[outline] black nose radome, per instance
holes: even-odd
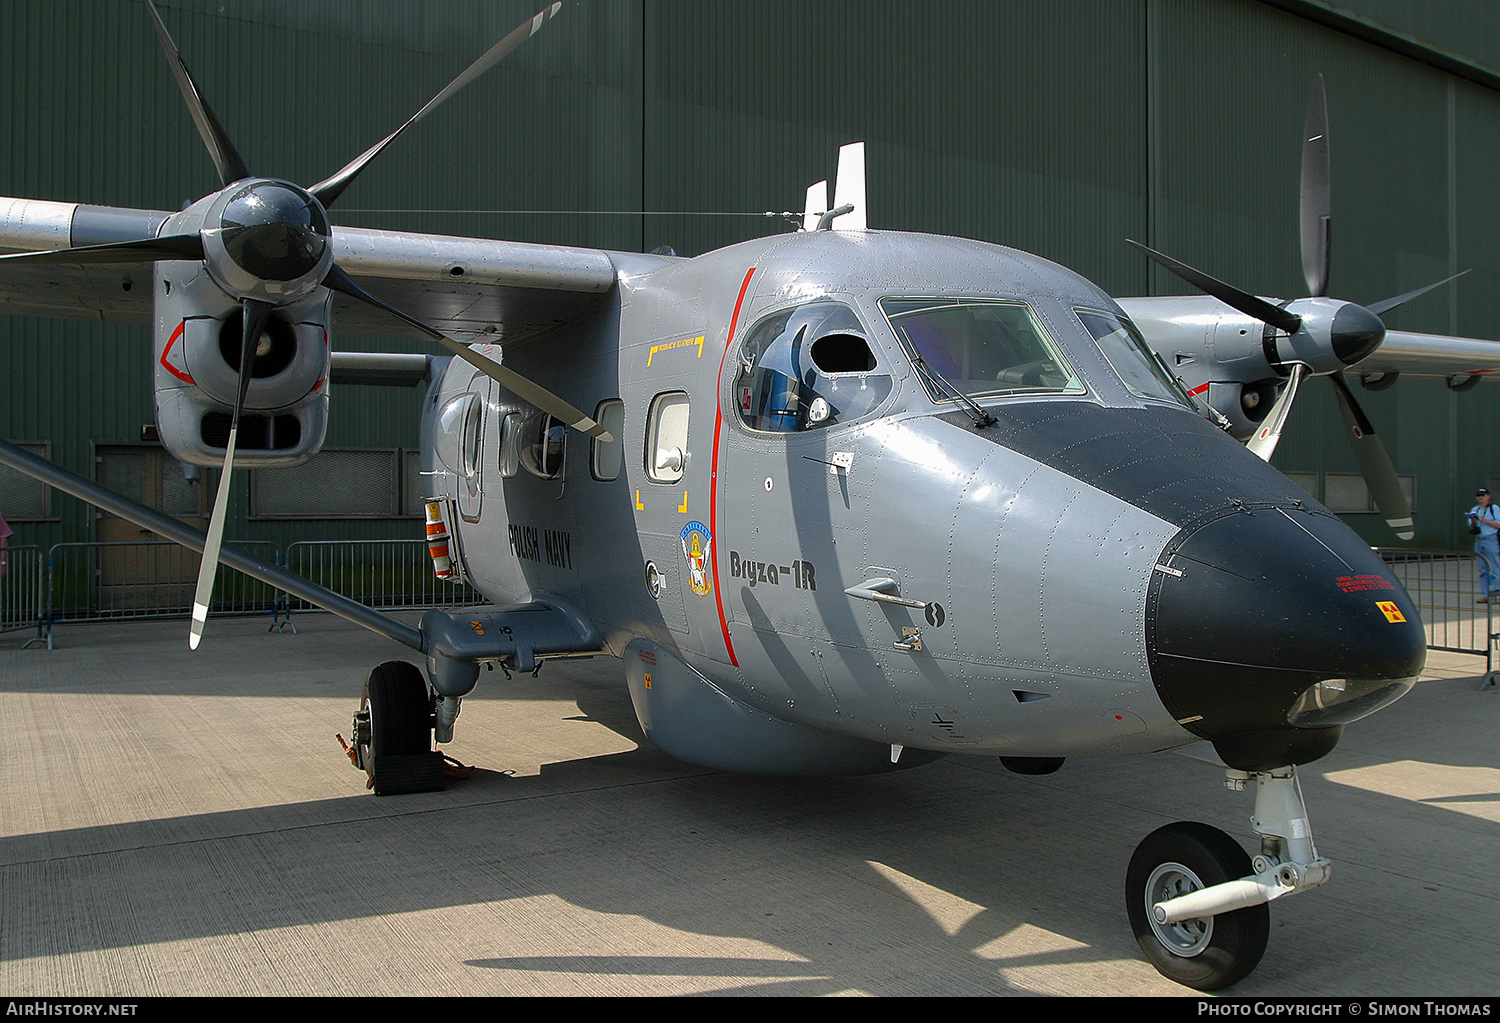
[[[1334,747],[1345,724],[1389,704],[1411,688],[1425,661],[1425,636],[1412,601],[1377,556],[1344,525],[1326,512],[1283,508],[1239,510],[1185,529],[1170,543],[1154,574],[1148,596],[1147,641],[1153,679],[1164,704],[1187,730],[1210,740],[1229,767],[1255,771],[1316,760]]]

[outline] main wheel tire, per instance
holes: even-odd
[[[382,757],[428,753],[432,747],[432,703],[423,674],[419,668],[405,661],[389,661],[376,666],[371,672],[363,688],[361,709],[368,717],[368,743],[360,752],[375,795],[385,795],[380,768]]]
[[[1126,882],[1127,911],[1137,942],[1152,965],[1165,977],[1196,990],[1211,991],[1230,986],[1247,976],[1262,959],[1269,936],[1269,906],[1262,904],[1212,916],[1166,924],[1156,923],[1150,908],[1157,902],[1253,874],[1249,857],[1234,839],[1220,830],[1197,822],[1177,822],[1158,829],[1141,842],[1130,862]]]

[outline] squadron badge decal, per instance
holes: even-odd
[[[698,521],[691,521],[681,532],[683,550],[689,566],[688,580],[692,590],[699,597],[706,597],[712,588],[709,576],[709,560],[711,549],[712,537],[708,527]]]

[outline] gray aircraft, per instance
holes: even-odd
[[[394,137],[537,30],[556,4],[506,37],[399,130],[333,176],[311,187],[251,175],[199,92],[154,8],[150,12],[176,79],[219,172],[221,187],[177,213],[0,198],[0,280],[7,309],[151,322],[158,426],[164,446],[185,462],[223,470],[208,536],[3,443],[0,460],[204,553],[192,643],[201,636],[216,564],[226,563],[410,646],[426,663],[384,662],[369,673],[354,721],[354,759],[379,795],[442,787],[442,744],[485,667],[530,673],[552,658],[618,656],[644,734],[671,756],[726,771],[778,774],[860,773],[910,768],[949,754],[996,757],[1021,774],[1054,772],[1069,756],[1146,753],[1210,743],[1233,788],[1252,790],[1256,856],[1206,824],[1172,823],[1141,842],[1125,881],[1128,916],[1146,957],[1166,976],[1202,990],[1232,985],[1256,966],[1268,941],[1269,901],[1323,884],[1331,867],[1316,849],[1296,770],[1332,750],[1345,726],[1405,694],[1425,663],[1424,634],[1410,598],[1366,543],[1238,440],[1281,420],[1301,378],[1392,357],[1379,371],[1475,372],[1500,364],[1473,341],[1386,335],[1376,313],[1321,296],[1280,307],[1218,285],[1217,296],[1118,302],[1077,274],[1038,257],[981,241],[867,229],[855,149],[839,174],[832,210],[815,185],[803,230],[687,258],[331,227],[325,209]],[[494,606],[427,613],[415,629],[220,544],[232,467],[298,465],[321,447],[331,378],[427,380],[421,429],[435,570],[474,585]],[[415,330],[447,346],[454,358],[329,354],[332,323],[354,331]]]

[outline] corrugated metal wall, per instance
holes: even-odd
[[[1146,112],[1142,66],[1142,4],[1072,0],[1050,3],[957,2],[934,6],[890,0],[840,0],[811,4],[777,0],[745,4],[648,3],[647,151],[668,162],[648,174],[647,203],[660,207],[721,211],[799,210],[807,184],[834,176],[837,146],[856,139],[867,142],[870,225],[1001,240],[1097,274],[1107,268],[1125,280],[1135,263],[1120,238],[1144,230],[1146,161],[1140,147]],[[766,231],[755,221],[715,218],[677,226],[678,251],[695,252]]]
[[[1327,76],[1334,159],[1334,294],[1368,302],[1469,267],[1473,274],[1392,314],[1397,327],[1500,337],[1487,295],[1500,270],[1491,176],[1500,152],[1500,92],[1295,12],[1298,4],[1231,0],[957,0],[937,6],[898,0],[691,2],[687,0],[581,0],[486,78],[405,137],[332,210],[337,223],[628,249],[671,245],[685,255],[791,226],[761,213],[800,209],[806,185],[834,174],[838,144],[867,141],[871,226],[959,234],[1012,244],[1070,265],[1119,296],[1183,290],[1123,242],[1137,237],[1249,290],[1292,297],[1302,294],[1296,207],[1301,122],[1313,73]],[[388,132],[481,51],[532,12],[538,0],[365,1],[163,0],[162,15],[220,117],[256,172],[314,182]],[[143,8],[135,2],[1,3],[0,194],[172,209],[212,188],[213,172],[166,70]],[[16,440],[50,440],[57,459],[85,472],[92,444],[132,442],[152,414],[144,330],[6,317],[0,431]],[[1402,472],[1417,475],[1420,541],[1456,543],[1454,514],[1476,482],[1500,474],[1486,430],[1500,399],[1485,388],[1453,397],[1443,385],[1405,382],[1390,391],[1360,393]],[[1472,38],[1474,62],[1492,61],[1500,14],[1470,5],[1349,0],[1315,5],[1457,49]],[[336,393],[330,447],[414,446],[416,396],[346,388]],[[1330,388],[1318,381],[1304,396],[1276,460],[1286,470],[1354,472]],[[247,538],[408,533],[411,524],[244,523],[234,530]],[[63,500],[60,526],[24,526],[30,543],[88,538],[87,513]],[[1373,541],[1388,541],[1373,515],[1349,518]],[[420,348],[337,338],[340,347]]]

